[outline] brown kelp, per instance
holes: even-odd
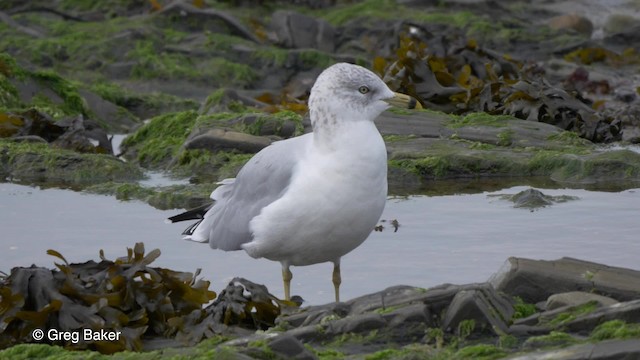
[[[101,249],[99,262],[92,261],[71,264],[57,251],[49,249],[48,254],[60,259],[63,263],[55,263],[57,269],[53,270],[34,266],[13,268],[9,274],[0,278],[0,350],[18,343],[39,342],[61,345],[69,349],[92,349],[106,354],[124,350],[142,350],[144,340],[156,338],[176,339],[184,344],[194,344],[205,338],[218,334],[229,334],[236,328],[245,328],[251,330],[272,326],[275,318],[280,312],[280,302],[263,287],[242,279],[236,279],[229,285],[232,289],[238,282],[253,290],[246,296],[242,291],[230,292],[229,288],[207,309],[203,309],[204,305],[216,298],[216,293],[209,290],[209,281],[198,279],[199,271],[191,273],[150,266],[152,262],[160,256],[160,250],[156,249],[146,254],[143,243],[136,243],[134,247],[127,249],[127,255],[114,261],[106,259]],[[72,339],[51,339],[46,336],[41,340],[34,339],[33,331],[40,328],[46,335],[51,328],[58,333],[98,333],[106,331],[120,332],[117,340],[85,339],[80,334],[80,341]]]
[[[619,140],[621,136],[621,125],[619,120],[595,111],[586,100],[550,84],[544,77],[544,71],[535,65],[515,60],[507,55],[482,47],[475,41],[462,36],[436,36],[414,29],[415,25],[408,25],[410,31],[400,33],[396,54],[388,58],[377,57],[374,61],[374,68],[392,88],[409,94],[419,99],[426,107],[460,115],[471,112],[482,112],[511,115],[523,119],[548,123],[577,133],[582,137],[595,142],[608,142]]]

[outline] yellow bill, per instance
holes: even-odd
[[[402,93],[394,92],[395,96],[389,99],[384,100],[391,105],[396,107],[410,109],[423,109],[422,105],[414,98],[408,95]]]

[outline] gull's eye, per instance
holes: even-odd
[[[358,90],[361,94],[366,94],[371,90],[366,86],[360,86]]]

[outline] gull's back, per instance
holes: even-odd
[[[312,134],[306,134],[301,136],[273,143],[259,152],[248,161],[240,171],[233,182],[218,187],[211,195],[214,203],[204,216],[205,217],[184,239],[201,242],[208,242],[212,248],[228,251],[235,250],[241,250],[241,245],[252,240],[252,236],[249,226],[250,221],[265,207],[281,197],[289,185],[295,169],[296,159],[306,151],[307,145],[312,139]]]

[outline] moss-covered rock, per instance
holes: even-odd
[[[76,187],[83,187],[88,185],[110,181],[126,182],[140,180],[143,176],[142,171],[137,165],[124,162],[110,155],[94,154],[82,154],[67,150],[54,148],[45,143],[36,143],[18,142],[0,139],[0,172],[4,177],[17,182],[42,183]]]
[[[245,147],[229,148],[220,148],[216,146],[194,145],[188,141],[208,136],[211,129],[233,130],[255,136],[288,137],[300,134],[302,130],[302,116],[290,111],[282,111],[272,114],[252,110],[240,105],[236,108],[244,112],[225,112],[199,115],[194,111],[166,114],[154,118],[122,142],[124,156],[146,168],[169,170],[177,175],[194,176],[215,181],[222,178],[235,176],[240,167],[250,159],[253,154],[247,154]],[[218,100],[215,92],[206,103],[212,104]]]

